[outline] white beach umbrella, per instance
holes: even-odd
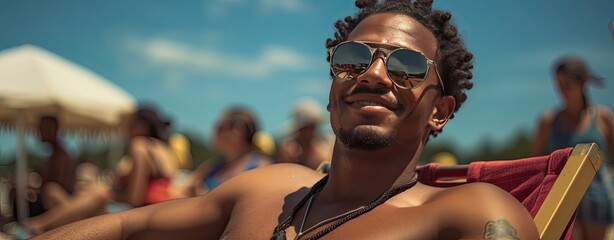
[[[92,71],[39,47],[31,45],[23,45],[18,47],[0,51],[0,125],[4,128],[16,129],[17,137],[17,174],[18,196],[24,197],[26,163],[24,145],[24,132],[28,129],[32,129],[36,127],[41,116],[55,116],[60,123],[60,127],[65,130],[96,134],[103,134],[111,132],[118,132],[123,119],[134,111],[136,101],[126,92]],[[18,208],[22,214],[25,210],[25,200],[18,198]],[[19,213],[21,219],[25,216]]]

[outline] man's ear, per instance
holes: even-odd
[[[451,115],[454,111],[455,107],[455,101],[454,97],[450,96],[444,96],[437,99],[435,105],[433,106],[433,110],[428,123],[429,128],[433,131],[440,131],[447,122]]]

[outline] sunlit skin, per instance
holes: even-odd
[[[331,86],[329,111],[331,112],[331,124],[335,131],[340,127],[348,129],[354,128],[356,132],[366,131],[365,134],[389,134],[399,127],[406,127],[408,132],[400,135],[409,139],[429,131],[426,125],[430,112],[423,109],[433,109],[434,99],[440,95],[436,73],[431,68],[426,82],[417,88],[410,90],[396,88],[387,76],[382,53],[377,52],[375,56],[376,60],[371,65],[369,69],[355,80],[349,81],[336,78]],[[405,47],[422,52],[430,59],[436,59],[436,41],[431,32],[413,20],[391,18],[385,22],[375,23],[368,21],[363,22],[353,31],[348,40],[353,41],[360,41],[381,42],[383,45],[371,47],[391,48],[387,44]],[[382,95],[376,94],[366,94],[362,93],[347,97],[358,86],[382,89],[388,92]],[[373,23],[391,26],[388,28],[378,28],[372,32]],[[381,106],[366,106],[360,101],[377,102]],[[406,123],[421,123],[425,125],[417,127]],[[445,97],[446,101],[453,101],[453,97]],[[425,101],[418,101],[422,96]],[[414,31],[418,34],[408,34]],[[368,27],[369,31],[362,31]],[[423,114],[421,117],[415,114]],[[398,31],[388,31],[394,29]]]
[[[436,75],[431,68],[425,83],[414,89],[396,89],[388,77],[381,59],[377,59],[368,70],[353,80],[332,79],[328,109],[333,129],[337,133],[342,128],[362,134],[391,135],[396,140],[378,150],[351,149],[336,139],[328,182],[314,200],[304,223],[307,228],[323,220],[367,204],[375,200],[385,191],[398,184],[407,183],[414,174],[416,164],[430,131],[441,129],[453,111],[455,103],[452,97],[442,96]],[[233,178],[202,197],[172,201],[88,220],[59,230],[45,237],[64,237],[68,234],[77,235],[81,226],[90,226],[90,231],[105,239],[137,237],[148,239],[180,238],[185,239],[270,239],[275,226],[282,221],[323,175],[303,166],[292,164],[273,164],[272,166],[256,169]],[[522,239],[537,239],[537,232],[530,216],[524,207],[506,192],[490,184],[474,183],[451,188],[436,188],[419,184],[389,199],[369,212],[345,223],[322,238],[327,239],[482,239],[486,236],[485,227],[493,224],[513,231],[513,236]],[[348,40],[360,40],[378,42],[384,47],[393,44],[420,51],[430,59],[437,60],[436,40],[430,31],[413,19],[404,15],[376,14],[365,18],[353,31]],[[293,239],[299,230],[305,211],[304,206],[297,213],[289,228],[285,230],[287,239]],[[379,94],[365,92],[345,97],[359,87],[378,89]]]
[[[394,182],[404,169],[413,171],[417,161],[409,161],[419,157],[407,148],[419,152],[423,147],[425,138],[430,130],[435,130],[437,126],[429,123],[431,117],[438,113],[438,108],[434,107],[435,103],[445,101],[453,107],[453,98],[449,96],[442,99],[436,75],[432,69],[425,83],[414,89],[397,89],[387,75],[381,53],[376,53],[376,59],[367,71],[353,80],[334,79],[331,85],[328,109],[333,130],[338,134],[339,128],[353,129],[358,134],[374,134],[379,135],[396,134],[397,141],[393,145],[378,151],[365,151],[350,149],[337,141],[334,154],[344,153],[340,156],[333,155],[333,172],[350,166],[353,177],[345,176],[338,179],[335,174],[331,175],[329,182],[320,196],[328,195],[327,187],[339,184],[339,186],[367,186],[374,187],[372,193],[360,193],[368,195],[385,190],[384,186]],[[349,41],[360,41],[381,42],[382,45],[372,47],[384,47],[388,44],[404,47],[422,52],[430,59],[436,59],[436,40],[430,31],[411,18],[403,16],[390,17],[391,14],[379,14],[368,18],[359,24],[349,37]],[[383,186],[375,187],[370,175],[375,168],[394,172]],[[387,91],[383,94],[362,93],[346,96],[358,87],[365,87]],[[345,188],[349,191],[329,193],[341,196],[347,196],[356,190]],[[361,101],[376,102],[379,106],[362,105]],[[361,161],[360,165],[352,163],[352,161]],[[405,177],[412,176],[410,171]],[[445,113],[443,119],[448,117]],[[448,113],[452,110],[446,109]]]

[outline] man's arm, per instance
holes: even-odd
[[[449,228],[445,227],[442,229],[457,229],[461,235],[457,238],[468,239],[538,239],[537,229],[531,216],[522,204],[506,192],[499,188],[493,185],[485,183],[472,183],[455,188],[447,198],[445,204],[449,208],[442,214],[444,221],[450,224]]]
[[[516,239],[520,239],[519,234],[509,221],[505,219],[500,219],[496,220],[490,220],[485,224],[484,229],[483,237],[482,239],[486,240],[509,239],[511,240]]]
[[[73,239],[123,239],[122,236],[121,225],[122,223],[120,219],[117,215],[104,215],[102,216],[96,217],[73,223],[60,228],[58,228],[32,238],[34,240],[50,240]]]
[[[482,196],[489,198],[482,204],[483,212],[484,224],[483,228],[482,239],[538,239],[538,234],[537,229],[531,216],[524,206],[513,197],[501,189],[492,185],[488,184],[485,188],[479,191],[486,193]]]
[[[133,209],[113,214],[103,215],[74,223],[49,231],[33,239],[103,239],[107,240],[120,239],[218,239],[224,231],[232,210],[237,192],[241,187],[231,181],[226,181],[228,183],[203,196],[193,198],[172,200],[162,203]]]

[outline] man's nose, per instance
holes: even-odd
[[[375,56],[373,61],[367,70],[363,74],[359,75],[357,80],[357,84],[367,85],[368,87],[373,88],[382,87],[391,88],[393,84],[387,73],[384,54],[380,53]]]

